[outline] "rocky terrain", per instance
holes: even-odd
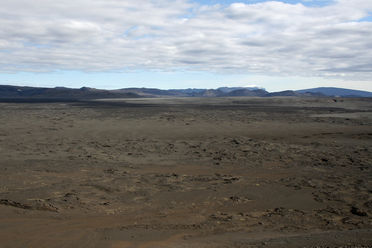
[[[372,247],[372,155],[372,100],[368,98],[308,98],[288,97],[258,98],[235,97],[230,98],[149,98],[60,102],[0,102],[0,247],[230,247]]]

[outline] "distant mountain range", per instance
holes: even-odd
[[[372,97],[372,92],[356,90],[346,89],[342,88],[328,87],[318,87],[320,88],[316,88],[301,90],[295,91],[298,93],[302,93],[300,94],[307,93],[318,93],[322,94],[326,96],[331,96],[350,97]]]
[[[164,90],[153,88],[129,88],[113,90],[106,90],[84,87],[77,89],[61,87],[50,88],[30,87],[18,86],[0,85],[0,99],[42,99],[89,99],[112,98],[130,98],[153,97],[236,97],[240,96],[261,97],[295,96],[300,97],[312,96],[313,97],[372,97],[372,92],[354,90],[338,88],[326,87],[317,88],[294,91],[289,90],[278,92],[269,92],[262,88],[256,87],[223,87],[215,89],[176,89]]]

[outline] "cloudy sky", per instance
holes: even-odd
[[[259,85],[271,91],[326,86],[345,87],[372,91],[372,0],[292,0],[280,1],[246,0],[237,1],[231,0],[93,0],[0,0],[0,84],[47,86],[114,88],[135,87],[180,88]]]

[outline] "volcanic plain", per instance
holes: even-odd
[[[204,247],[208,248],[241,247],[372,247],[372,98],[342,98],[278,97],[274,98],[232,97],[228,98],[179,98],[117,99],[51,102],[39,100],[0,103],[0,247],[35,247],[39,248],[66,247]]]

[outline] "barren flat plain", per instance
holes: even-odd
[[[41,101],[0,102],[0,247],[40,248],[65,247],[150,247],[204,247],[208,248],[241,247],[372,247],[372,99],[332,98],[290,98],[199,98],[129,99],[55,102]]]

